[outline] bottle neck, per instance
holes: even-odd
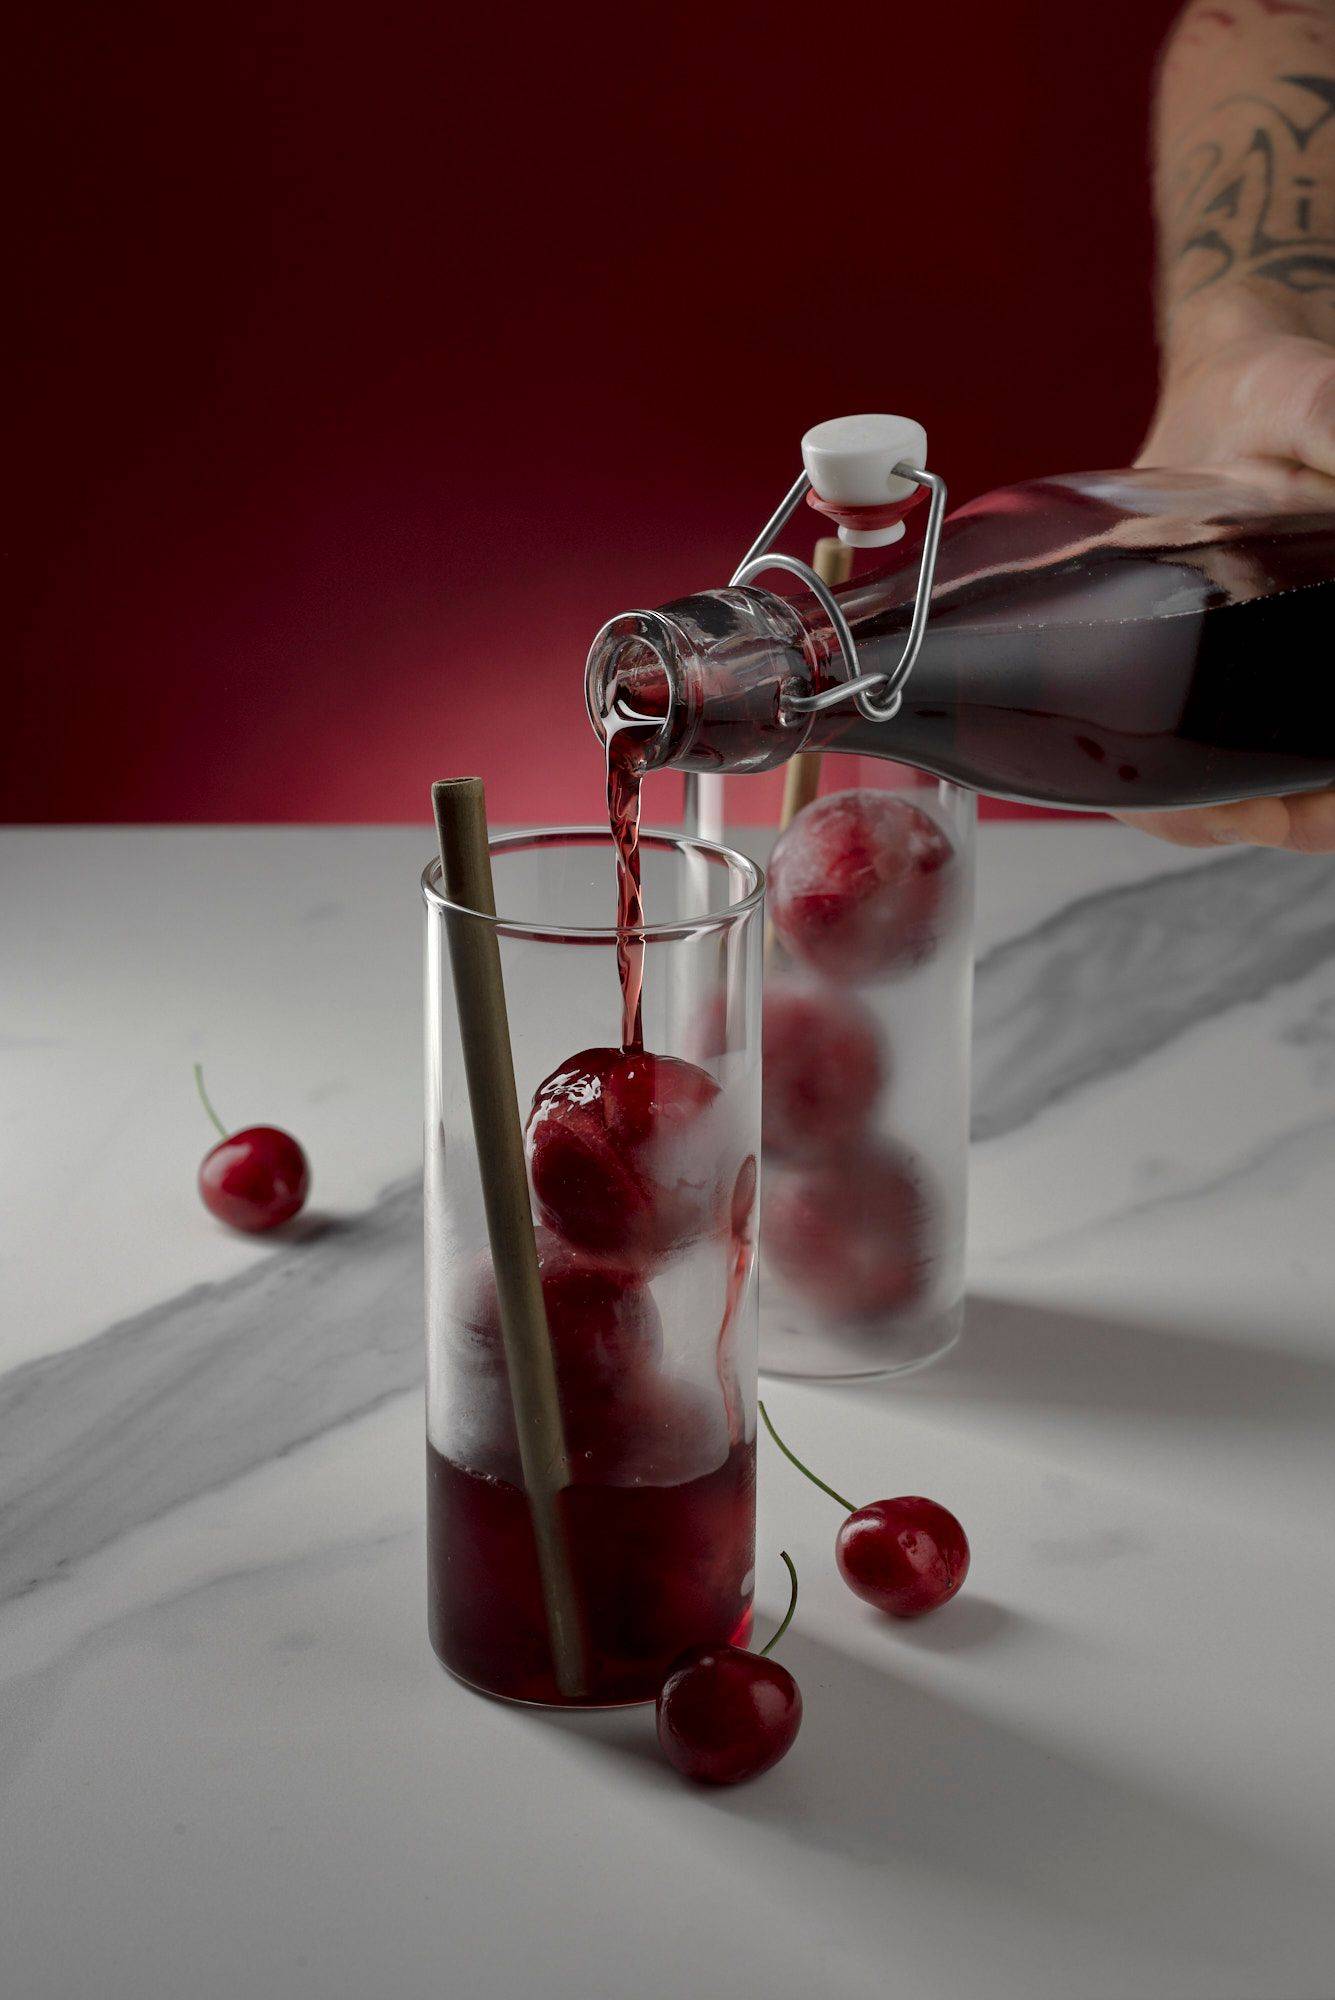
[[[808,720],[790,711],[787,697],[825,685],[821,667],[831,649],[791,601],[760,590],[728,588],[679,600],[655,612],[630,612],[610,621],[595,638],[586,669],[586,701],[593,726],[602,740],[620,736],[624,754],[635,753],[645,771],[670,767],[703,772],[752,773],[780,766],[804,746],[810,732]]]

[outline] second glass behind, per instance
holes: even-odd
[[[959,1335],[964,1318],[975,799],[970,791],[876,759],[826,759],[824,794],[797,816],[772,858],[764,1020],[764,1195],[761,1236],[761,1366],[766,1372],[817,1377],[873,1376],[917,1367],[947,1351]],[[878,885],[864,905],[855,894],[870,882]]]
[[[693,1643],[744,1642],[750,1630],[754,1561],[757,1313],[755,1271],[760,1100],[761,871],[741,856],[699,841],[645,833],[641,845],[645,904],[642,1052],[622,1051],[614,854],[605,829],[514,834],[491,842],[497,919],[456,907],[442,895],[437,864],[423,875],[427,925],[426,1234],[429,1614],[432,1642],[446,1668],[479,1690],[525,1702],[607,1706],[653,1699],[674,1656]],[[450,971],[450,941],[480,925],[494,934],[500,954],[569,1478],[555,1498],[585,1659],[579,1687],[557,1684],[534,1531],[534,1507],[520,1465]]]

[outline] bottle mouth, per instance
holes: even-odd
[[[679,666],[686,639],[661,613],[635,611],[618,615],[606,623],[595,636],[586,662],[585,697],[590,721],[601,742],[629,728],[640,732],[637,747],[648,770],[666,761],[677,731]]]

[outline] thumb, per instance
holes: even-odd
[[[1300,462],[1324,473],[1335,475],[1335,350],[1325,348],[1323,357],[1313,362],[1305,394],[1305,406],[1301,408],[1295,436],[1296,456]]]
[[[1243,368],[1233,391],[1253,451],[1273,453],[1320,472],[1335,475],[1335,348],[1320,340],[1301,336],[1288,336],[1270,343]]]

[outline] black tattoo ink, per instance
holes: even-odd
[[[1298,171],[1318,135],[1332,128],[1324,143],[1335,141],[1335,78],[1317,75],[1283,75],[1276,80],[1316,101],[1306,122],[1269,98],[1245,92],[1212,107],[1217,114],[1237,105],[1256,105],[1264,115],[1241,150],[1228,153],[1215,141],[1197,142],[1176,174],[1179,217],[1189,217],[1174,261],[1191,281],[1178,296],[1186,298],[1230,276],[1261,278],[1305,295],[1329,291],[1335,300],[1335,229],[1313,230],[1313,190],[1328,189],[1327,210],[1335,208],[1335,156],[1323,178]]]

